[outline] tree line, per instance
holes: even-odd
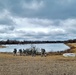
[[[26,40],[22,41],[14,40],[9,40],[9,39],[5,41],[3,40],[0,41],[0,44],[35,44],[48,43],[76,43],[76,39],[73,39],[61,41],[24,41]]]

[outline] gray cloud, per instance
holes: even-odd
[[[0,24],[3,25],[13,25],[14,23],[11,19],[7,18],[2,18],[4,19],[0,19]]]
[[[72,39],[76,38],[76,28],[75,30],[76,26],[76,11],[75,7],[76,5],[76,1],[74,0],[61,0],[63,1],[59,0],[4,0],[0,0],[0,11],[1,9],[0,14],[0,39],[18,39],[23,40],[21,39],[30,40],[61,40]]]
[[[6,9],[10,12],[12,12],[10,13],[14,16],[21,17],[28,17],[33,18],[31,17],[37,18],[35,17],[40,18],[55,19],[65,19],[69,17],[70,18],[75,18],[76,16],[75,12],[76,13],[75,5],[76,7],[76,1],[74,0],[62,0],[64,1],[58,0],[2,0],[4,1],[0,0],[0,8],[1,10]]]
[[[0,34],[2,38],[7,39],[5,38],[14,39],[18,39],[22,40],[20,39],[25,40],[23,39],[28,40],[63,40],[76,38],[76,33],[75,35],[76,31],[76,28],[75,30],[76,24],[76,19],[71,19],[61,20],[57,20],[43,19],[39,19],[35,18],[37,19],[33,18],[34,19],[30,18],[20,18],[12,17],[12,19],[15,24],[16,25],[0,25],[1,27],[0,26],[1,30],[0,28]]]
[[[13,26],[1,25],[0,24],[1,29],[0,27],[0,33],[2,34],[4,33],[9,34],[7,33],[13,34],[10,32],[13,32],[15,27]]]

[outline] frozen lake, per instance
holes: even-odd
[[[18,52],[19,49],[24,49],[31,48],[31,46],[37,47],[36,48],[36,50],[37,48],[40,53],[40,49],[43,48],[47,51],[45,52],[51,52],[49,51],[54,52],[59,51],[63,51],[67,49],[69,49],[69,47],[62,43],[58,43],[54,44],[34,44],[30,45],[32,44],[28,44],[20,45],[21,44],[17,45],[3,45],[7,47],[5,48],[0,48],[0,52],[13,52],[14,48],[16,48]]]

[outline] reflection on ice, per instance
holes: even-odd
[[[31,44],[33,45],[30,44],[18,45],[5,45],[8,47],[4,48],[0,48],[0,52],[13,52],[14,48],[18,49],[16,50],[23,49],[21,50],[25,49],[29,49],[33,46],[38,50],[39,53],[41,51],[41,47],[42,48],[46,50],[46,52],[51,52],[49,51],[54,52],[59,51],[63,51],[67,49],[69,49],[69,47],[62,43],[57,43],[55,44]]]

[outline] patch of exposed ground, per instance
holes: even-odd
[[[45,57],[35,56],[37,57],[27,56],[14,56],[11,54],[0,54],[0,75],[76,75],[76,58],[66,58],[61,55],[53,55]]]

